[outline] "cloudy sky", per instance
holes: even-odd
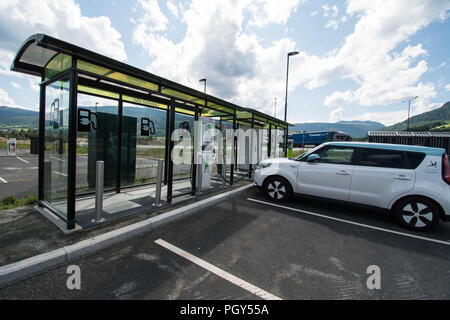
[[[301,52],[290,59],[288,110],[288,122],[333,122],[341,120],[374,120],[387,125],[407,119],[407,104],[400,101],[413,96],[419,96],[412,106],[412,115],[439,107],[450,98],[450,0],[349,0],[345,1],[289,0],[113,0],[1,0],[0,5],[0,105],[38,110],[38,79],[9,71],[12,60],[22,42],[33,33],[45,33],[103,54],[202,91],[204,85],[197,80],[207,78],[207,92],[237,104],[273,114],[276,103],[278,117],[283,119],[286,78],[286,54],[293,50]]]

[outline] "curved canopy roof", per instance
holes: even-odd
[[[121,87],[122,90],[130,90],[134,97],[144,98],[148,96],[150,101],[155,99],[152,97],[169,98],[174,98],[183,103],[191,105],[195,104],[209,110],[206,114],[210,116],[219,116],[225,119],[231,119],[235,111],[238,121],[243,123],[253,119],[255,124],[264,127],[271,124],[283,129],[293,125],[253,109],[240,106],[196,90],[129,65],[61,40],[42,34],[35,34],[27,39],[20,48],[11,66],[11,70],[45,78],[55,75],[55,73],[48,73],[49,66],[57,59],[59,64],[65,63],[67,68],[71,67],[71,61],[77,61],[76,68],[86,76],[82,81],[96,80],[103,83],[103,88],[110,86]]]

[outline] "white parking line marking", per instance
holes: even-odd
[[[263,290],[233,275],[193,255],[181,249],[180,249],[161,239],[154,241],[161,246],[179,255],[203,268],[232,283],[236,285],[265,300],[282,300],[282,299]]]
[[[8,183],[6,180],[0,177],[0,181],[1,181],[6,184]]]
[[[79,155],[77,156],[83,159],[88,159],[88,157]]]
[[[50,158],[63,162],[65,162],[65,160],[61,159],[51,156],[49,156]]]
[[[373,226],[342,219],[333,217],[304,210],[289,207],[272,203],[259,200],[250,198],[247,198],[247,200],[264,204],[285,209],[299,212],[314,216],[320,217],[328,219],[346,223],[355,225],[367,228],[385,232],[404,236],[418,239],[433,242],[450,246],[450,242],[424,237],[392,230]]]
[[[29,164],[29,162],[17,156],[16,158],[22,161],[23,162],[24,162],[28,164]]]
[[[66,177],[69,175],[65,174],[58,172],[54,171],[54,173],[62,176]]]

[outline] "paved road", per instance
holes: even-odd
[[[410,232],[394,225],[388,216],[381,212],[329,202],[299,197],[284,206],[308,211],[303,212],[272,206],[255,188],[251,189],[190,216],[71,263],[81,268],[81,290],[68,290],[66,286],[66,265],[0,290],[0,299],[223,299],[261,299],[242,283],[247,283],[267,293],[283,299],[450,299],[450,224],[441,223],[434,231],[427,233]],[[377,265],[381,271],[381,289],[368,290],[367,285],[367,267]],[[169,249],[164,243],[174,246],[178,252]]]
[[[38,159],[36,155],[20,155],[17,157],[0,156],[0,200],[7,196],[12,195],[19,197],[23,197],[38,193],[37,192]]]

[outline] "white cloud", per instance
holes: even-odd
[[[323,11],[324,9],[324,13],[323,15],[324,17],[328,17],[330,13],[331,7],[327,4],[323,5],[322,4]]]
[[[339,13],[339,11],[336,5],[333,5],[332,10],[331,16],[333,17],[337,17]]]
[[[295,43],[287,38],[279,40],[266,47],[262,46],[258,37],[252,32],[246,29],[244,23],[245,13],[252,13],[254,4],[247,0],[233,2],[221,1],[194,0],[182,13],[181,21],[186,22],[186,33],[183,39],[177,43],[170,41],[160,32],[152,31],[144,24],[136,26],[133,35],[133,41],[144,48],[145,52],[154,59],[147,69],[151,72],[201,90],[201,84],[197,81],[202,78],[207,78],[207,92],[232,101],[238,104],[273,112],[273,97],[283,97],[283,92],[284,74],[279,70],[284,70],[286,53],[295,49]],[[262,16],[252,16],[248,19],[255,22]],[[272,22],[284,24],[285,18]],[[262,5],[267,2],[257,2]],[[270,21],[270,16],[264,23]]]
[[[19,89],[21,88],[21,85],[15,82],[11,82],[11,84],[14,88]]]
[[[126,60],[127,56],[123,44],[120,40],[121,36],[119,32],[112,26],[109,18],[103,16],[95,17],[87,17],[82,15],[79,5],[73,0],[2,0],[0,7],[0,46],[2,49],[0,52],[0,60],[7,59],[11,63],[11,55],[14,55],[23,41],[29,36],[36,33],[45,33],[61,39],[104,54],[118,60]],[[0,62],[3,70],[5,66]]]
[[[16,104],[12,98],[10,98],[7,92],[1,88],[0,89],[0,106],[5,106],[15,108],[20,108],[25,109],[25,108]]]
[[[355,97],[353,92],[350,90],[348,90],[344,92],[333,92],[330,96],[326,96],[324,104],[327,106],[333,107],[341,105],[345,105],[355,101]]]
[[[0,48],[0,74],[2,75],[6,75],[11,76],[20,77],[20,74],[15,72],[10,71],[10,67],[12,62],[14,58],[14,54],[12,51]]]
[[[379,122],[387,126],[392,125],[396,123],[401,122],[407,119],[408,113],[407,114],[407,109],[404,110],[387,112],[370,112],[359,115],[357,119],[363,121],[374,121]]]
[[[167,0],[167,7],[170,12],[178,19],[179,17],[179,12],[178,7],[171,1],[173,0],[169,0],[168,2]]]
[[[328,4],[324,4],[326,5],[322,5],[322,10],[323,8],[324,12],[323,16],[326,17],[330,16],[331,17],[337,17],[339,13],[339,10],[336,5],[331,6]]]
[[[344,109],[342,108],[337,108],[333,110],[332,110],[330,114],[330,121],[333,122],[337,122],[343,119],[342,113]]]
[[[323,27],[328,28],[333,28],[335,30],[339,29],[338,28],[339,23],[338,20],[334,19],[332,19],[327,22],[327,24]]]
[[[326,97],[324,103],[330,106],[341,105],[343,96],[346,103],[358,103],[365,106],[390,104],[398,101],[406,96],[419,95],[425,104],[430,99],[436,96],[435,86],[431,83],[424,83],[420,81],[423,74],[430,70],[425,59],[427,53],[421,44],[410,44],[403,48],[398,48],[418,31],[434,21],[444,19],[450,7],[450,2],[423,1],[419,0],[379,1],[369,1],[365,2],[349,0],[347,10],[348,15],[359,14],[359,19],[354,28],[354,32],[345,38],[344,44],[324,57],[313,56],[303,52],[299,56],[297,65],[293,67],[293,85],[305,84],[308,89],[314,89],[323,86],[334,79],[353,79],[359,88],[351,91],[335,92]],[[327,13],[332,11],[330,6],[325,5],[324,9]]]
[[[301,0],[285,0],[281,1],[265,0],[257,0],[250,4],[250,10],[254,18],[249,22],[250,25],[254,25],[258,27],[261,27],[271,23],[285,24],[292,12],[295,12]]]
[[[410,59],[414,59],[422,55],[426,55],[427,53],[427,51],[423,49],[422,44],[419,43],[418,45],[414,46],[409,45],[403,50],[403,54],[405,57]]]
[[[450,83],[446,85],[445,88],[446,91],[450,91]]]
[[[312,12],[311,11],[310,16],[316,16],[318,13],[318,11],[316,10]]]
[[[445,66],[446,66],[447,62],[446,64],[446,61],[441,62],[437,67],[430,67],[430,71],[436,71],[440,69]]]
[[[149,29],[147,30],[151,32],[158,31],[163,31],[167,29],[168,21],[167,17],[163,14],[160,8],[157,0],[137,0],[141,8],[140,10],[143,14],[138,21],[141,28],[144,27]],[[169,9],[169,2],[168,4],[167,4]]]
[[[40,85],[39,87],[40,79],[38,77],[34,77],[28,76],[27,79],[30,87],[34,92],[39,93],[40,91]]]
[[[200,78],[207,78],[207,91],[222,98],[271,113],[273,109],[273,97],[284,97],[285,73],[280,71],[286,69],[286,53],[296,49],[297,44],[288,37],[263,46],[262,40],[250,26],[262,26],[272,23],[284,24],[300,2],[275,2],[240,0],[234,2],[222,1],[194,0],[179,12],[181,21],[186,24],[186,34],[180,42],[174,42],[166,38],[162,31],[151,30],[151,21],[137,25],[133,34],[134,43],[140,45],[153,60],[147,69],[152,72],[201,90]],[[291,60],[290,90],[302,85],[311,90],[321,87],[334,80],[353,80],[357,88],[331,92],[324,100],[324,105],[336,108],[344,108],[348,104],[358,104],[366,107],[397,103],[406,96],[420,95],[417,105],[429,106],[429,100],[437,96],[434,84],[422,81],[422,76],[430,69],[426,60],[427,52],[423,44],[408,42],[411,36],[432,22],[444,19],[450,4],[446,2],[411,0],[361,2],[354,0],[348,0],[345,16],[355,16],[357,21],[352,33],[345,38],[341,45],[323,56],[313,55],[302,52]],[[327,4],[322,7],[329,19],[338,21],[339,9]],[[270,12],[281,12],[265,9],[270,5],[279,6],[283,14],[272,16]],[[375,117],[374,113],[366,112],[365,117]],[[342,114],[336,111],[333,116]]]

